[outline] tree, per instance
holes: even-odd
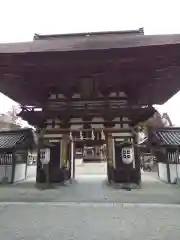
[[[17,105],[13,105],[9,111],[8,110],[7,114],[11,119],[13,124],[18,124],[18,122],[20,119],[20,117],[18,115],[20,111],[20,109]]]
[[[170,118],[167,113],[163,113],[162,116],[157,110],[154,115],[146,121],[142,123],[138,124],[137,129],[138,127],[138,140],[139,142],[143,142],[143,139],[146,139],[148,135],[149,132],[153,132],[155,129],[165,127],[172,127],[173,125],[170,119]]]
[[[166,127],[169,127],[167,126],[172,127],[173,126],[172,122],[168,114],[167,113],[163,113],[162,118],[163,122]]]

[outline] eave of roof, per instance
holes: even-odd
[[[43,95],[47,88],[46,84],[42,85],[43,87],[38,92],[38,96],[35,97],[34,89],[30,92],[30,88],[34,85],[33,81],[39,79],[44,79],[44,75],[38,73],[44,73],[44,69],[50,69],[49,65],[60,74],[58,78],[63,80],[52,83],[57,87],[65,83],[67,80],[60,77],[72,73],[72,76],[67,77],[68,81],[76,83],[75,79],[71,80],[75,75],[69,66],[76,69],[82,64],[91,62],[91,67],[81,67],[81,69],[89,69],[85,75],[92,77],[96,69],[96,57],[101,57],[99,68],[107,70],[104,65],[105,61],[109,60],[109,55],[116,55],[116,59],[113,56],[112,60],[121,66],[121,61],[124,59],[129,61],[128,57],[136,57],[137,61],[132,60],[131,64],[127,63],[127,67],[123,74],[128,75],[130,66],[135,69],[142,65],[143,59],[145,63],[145,72],[147,76],[143,77],[143,81],[146,83],[148,77],[153,79],[148,83],[145,91],[146,84],[142,84],[141,89],[144,91],[134,93],[135,98],[143,99],[142,104],[162,104],[165,102],[179,90],[179,85],[178,78],[180,69],[178,58],[179,60],[178,50],[180,47],[180,35],[157,35],[151,36],[135,35],[128,36],[120,34],[115,35],[111,34],[102,34],[91,36],[80,36],[64,38],[49,40],[42,40],[23,43],[0,44],[1,72],[1,91],[10,97],[14,100],[26,105],[40,105],[42,99],[41,95]],[[49,54],[54,56],[48,66],[43,64],[42,59],[49,59]],[[131,90],[131,78],[128,77],[127,83],[131,96],[135,89]],[[26,71],[31,73],[33,77],[25,81],[24,78]],[[158,70],[152,78],[146,68],[150,68],[151,72]],[[168,59],[167,64],[162,64],[159,69],[156,62],[163,62]],[[151,54],[150,62],[144,60]],[[139,52],[143,53],[143,57],[139,59]],[[163,60],[160,61],[156,59],[163,57]],[[67,69],[65,75],[62,69]],[[78,79],[83,76],[76,75]],[[162,90],[162,85],[167,86]],[[171,85],[167,84],[171,79]],[[118,81],[123,81],[124,77]],[[50,77],[51,74],[45,74]],[[140,78],[137,75],[136,80]],[[48,83],[50,81],[43,81]],[[73,61],[71,55],[73,55]],[[77,64],[77,58],[79,61]],[[57,63],[57,66],[53,63]]]
[[[180,45],[180,34],[171,34],[169,35],[141,35],[133,36],[135,35],[127,36],[119,35],[115,37],[112,35],[108,35],[88,36],[70,37],[67,39],[62,38],[47,40],[32,41],[30,42],[14,43],[0,44],[0,54],[11,53],[46,52],[61,52],[76,51],[105,50],[116,49],[131,48],[135,48],[151,46],[176,45]]]

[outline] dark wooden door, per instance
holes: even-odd
[[[115,141],[115,165],[117,169],[119,169],[124,167],[124,164],[122,160],[122,148],[120,144],[120,142]]]
[[[60,142],[53,142],[51,147],[50,148],[50,159],[49,168],[50,182],[61,182],[63,177],[62,175],[62,171],[60,169]]]

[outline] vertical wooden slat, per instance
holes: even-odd
[[[26,160],[25,164],[26,162],[25,175],[25,179],[27,179],[27,175],[28,163],[28,150],[26,150],[25,159],[26,157]]]
[[[141,164],[140,153],[140,149],[138,145],[137,146],[138,142],[138,134],[135,130],[133,133],[133,138],[132,136],[133,142],[134,151],[135,161],[135,167],[137,175],[137,184],[140,184],[141,182]]]
[[[167,152],[168,159],[167,160],[167,178],[169,184],[170,182],[170,169],[169,165],[170,157],[171,157],[169,152]],[[167,150],[166,149],[166,151],[167,151]]]
[[[14,181],[15,172],[16,160],[16,156],[14,150],[12,153],[12,169],[11,182],[12,184]]]

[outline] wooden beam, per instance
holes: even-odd
[[[132,122],[131,120],[127,121],[128,120],[123,120],[119,121],[119,120],[108,119],[104,118],[104,120],[100,121],[92,121],[92,116],[91,118],[90,116],[91,120],[81,120],[77,122],[72,122],[70,118],[59,118],[60,122],[61,120],[62,122],[58,124],[63,126],[64,122],[69,125],[69,124],[74,125],[78,125],[85,124],[83,125],[90,124],[105,124],[103,125],[114,124],[131,124]],[[25,120],[29,122],[30,124],[35,125],[42,125],[45,120],[49,118],[44,116],[43,115],[38,117],[38,116],[35,111],[33,115],[33,112],[28,112],[24,111],[26,112],[21,112],[19,115]],[[51,115],[51,117],[53,121],[53,117]]]
[[[22,71],[25,77],[30,79],[32,83],[33,82],[42,82],[48,85],[56,84],[56,86],[69,83],[67,82],[74,82],[82,78],[87,77],[92,78],[98,81],[105,78],[111,78],[111,81],[115,79],[117,81],[121,79],[122,82],[124,78],[131,79],[148,77],[148,71],[154,71],[157,69],[162,69],[174,65],[174,58],[168,59],[162,59],[162,61],[154,59],[149,60],[149,62],[145,63],[145,60],[142,59],[142,61],[138,60],[136,64],[130,65],[123,65],[119,63],[114,62],[115,67],[108,65],[104,64],[98,66],[95,61],[93,66],[89,66],[88,64],[86,68],[80,65],[78,66],[70,67],[67,63],[67,66],[61,69],[59,65],[57,68],[51,68],[48,66],[32,68],[28,67],[19,66],[13,69],[10,67],[0,67],[0,74],[15,74],[21,77]],[[99,73],[99,77],[97,77],[97,70]],[[48,81],[51,80],[51,82]]]
[[[92,128],[90,129],[79,129],[63,128],[65,129],[61,128],[63,129],[46,129],[44,130],[44,134],[53,134],[57,133],[58,134],[62,133],[63,135],[63,133],[78,132],[82,131],[85,132],[92,132]],[[96,132],[101,132],[102,130],[106,133],[131,133],[132,131],[132,129],[130,128],[122,128],[124,129],[118,128],[120,129],[112,128],[100,128],[98,129],[98,128],[93,130]]]
[[[68,121],[68,124],[73,125],[80,125],[85,124],[83,125],[89,124],[87,125],[92,124],[97,124],[95,125],[102,124],[109,124],[107,123],[116,124],[122,124],[120,123],[125,124],[129,124],[132,122],[130,121],[125,121],[125,120],[121,122],[119,121],[114,121],[116,120],[110,121],[105,120],[101,122],[97,121],[85,121],[71,122]],[[61,123],[60,124],[61,126]]]
[[[89,116],[94,117],[103,117],[108,116],[112,118],[124,116],[122,117],[132,117],[134,114],[136,117],[137,113],[139,116],[154,113],[155,110],[152,108],[130,108],[126,107],[128,108],[124,108],[113,110],[101,109],[103,108],[98,109],[98,108],[92,111],[90,111],[86,113],[88,117]],[[70,111],[72,112],[67,112],[66,110],[62,111],[56,111],[36,112],[25,112],[20,113],[20,116],[27,118],[31,115],[38,118],[43,119],[60,117],[61,119],[69,117],[74,118],[81,118],[86,117],[85,113],[84,115],[84,110],[74,110],[74,109]]]
[[[57,104],[60,103],[67,102],[67,100],[71,102],[69,103],[76,102],[82,102],[80,103],[86,102],[90,102],[103,101],[101,102],[106,101],[127,101],[128,99],[128,97],[113,96],[103,97],[105,96],[100,97],[97,96],[89,98],[84,97],[78,98],[64,98],[66,99],[62,98],[50,99],[50,98],[46,100],[48,104],[49,103],[53,103]],[[60,93],[58,94],[63,94],[61,93]]]

